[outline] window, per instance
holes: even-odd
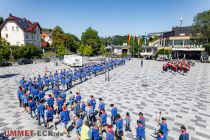
[[[32,33],[32,39],[34,39],[34,35]]]
[[[19,30],[18,26],[16,26],[16,30]]]
[[[14,26],[12,26],[12,30],[14,30]]]
[[[5,30],[7,31],[7,26],[5,26]]]
[[[8,38],[8,34],[6,34],[6,38]]]
[[[26,39],[28,39],[28,34],[26,32]]]

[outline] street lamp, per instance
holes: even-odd
[[[108,66],[108,71],[106,70],[107,66],[106,60],[105,62],[105,67],[106,65],[105,70],[105,82],[106,80],[109,81],[110,80],[109,75],[109,68]],[[107,60],[109,63],[109,54],[110,56],[109,51],[111,52],[112,47],[110,46],[109,46],[105,47],[105,48],[107,52]],[[107,73],[107,79],[106,76],[106,71]]]

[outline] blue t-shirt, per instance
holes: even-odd
[[[136,129],[136,134],[137,136],[135,137],[145,138],[145,128],[143,126],[139,125]]]
[[[18,90],[17,94],[19,99],[21,99],[21,97],[22,97],[24,93],[23,94],[23,90]]]
[[[58,100],[57,101],[58,110],[60,110],[61,112],[62,108],[63,104],[64,104],[64,100],[62,99]]]
[[[53,116],[54,112],[51,108],[50,110],[47,110],[46,115],[47,118],[49,119],[53,119]]]
[[[117,114],[117,108],[115,107],[113,107],[111,111],[112,116],[116,116]]]
[[[103,126],[107,124],[107,114],[103,114],[100,116],[101,120],[101,125],[103,125]]]
[[[179,136],[179,140],[189,140],[189,134],[187,133],[183,133]]]
[[[162,123],[160,124],[160,128],[163,132],[165,136],[166,135],[168,134],[168,128],[167,123]]]
[[[51,97],[47,99],[47,104],[51,106],[54,104],[54,99],[55,98]]]
[[[75,123],[78,128],[76,128],[76,131],[80,133],[81,133],[81,129],[82,123],[83,125],[82,119],[78,119],[78,121],[77,119]]]
[[[24,94],[21,99],[24,104],[28,103],[28,99]]]
[[[113,132],[111,133],[112,132],[107,132],[106,136],[106,140],[114,140],[114,136]]]
[[[95,99],[91,99],[90,102],[89,102],[92,107],[95,108],[96,103]]]
[[[36,108],[36,102],[34,101],[29,101],[28,104],[31,110],[35,110]]]
[[[76,101],[79,102],[80,102],[82,98],[81,95],[77,95],[75,98]]]
[[[69,113],[71,113],[67,110],[63,111],[62,111],[60,115],[61,121],[61,122],[66,124],[70,121],[70,117]]]
[[[45,107],[43,104],[39,104],[37,108],[37,111],[40,116],[43,116],[44,115]]]
[[[104,109],[105,111],[105,103],[101,102],[103,103],[99,103],[99,108],[98,106],[99,110],[103,110]]]
[[[99,140],[99,130],[94,128],[92,128],[92,139],[95,140]]]
[[[139,118],[139,121],[141,121],[144,128],[145,128],[145,118],[143,117],[144,118]]]
[[[120,118],[116,120],[116,128],[121,131],[123,130],[123,120]]]

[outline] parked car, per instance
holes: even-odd
[[[44,58],[44,62],[50,62],[52,60],[49,58]]]
[[[12,66],[12,63],[6,61],[4,62],[0,62],[0,67]]]
[[[28,64],[32,64],[33,62],[34,61],[24,58],[22,59],[18,59],[17,63],[20,65]]]

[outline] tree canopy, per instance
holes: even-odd
[[[98,54],[99,53],[100,43],[100,39],[98,35],[98,32],[90,27],[87,29],[86,30],[86,31],[82,33],[81,39],[81,43],[86,46],[91,46],[93,50],[94,55],[95,54]]]
[[[201,39],[206,39],[207,41],[208,42],[209,42],[210,36],[210,10],[206,11],[199,13],[194,17],[193,24],[192,32],[194,37]]]

